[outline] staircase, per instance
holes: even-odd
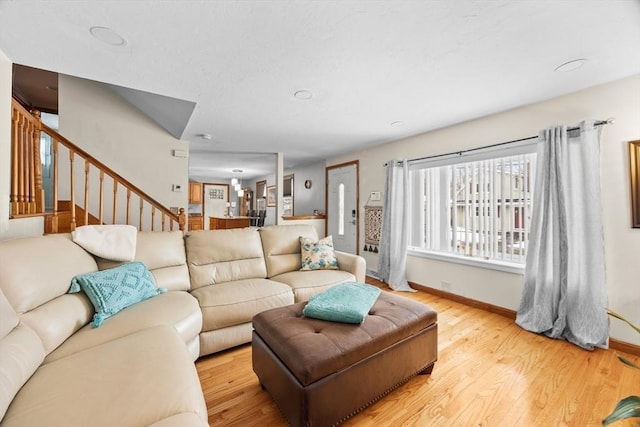
[[[82,225],[97,224],[122,224],[135,225],[140,231],[173,230],[185,230],[186,218],[183,207],[177,212],[173,212],[127,180],[57,132],[41,122],[38,112],[29,112],[14,98],[12,102],[12,137],[11,172],[11,218],[41,215],[45,217],[45,234],[69,232]],[[50,139],[52,150],[52,185],[50,189],[44,189],[40,153],[42,139]],[[52,208],[47,211],[44,204],[48,195],[53,199]]]
[[[57,233],[66,233],[72,231],[71,224],[72,213],[71,215],[71,202],[67,200],[62,200],[58,202]],[[100,225],[101,223],[99,219],[88,213],[88,220],[85,224],[85,210],[76,204],[75,208],[76,216],[75,227],[86,225]],[[53,226],[53,215],[50,213],[45,213],[45,234],[51,234]]]

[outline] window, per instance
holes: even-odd
[[[534,178],[531,173],[535,170],[535,146],[514,150],[494,151],[490,154],[454,158],[448,161],[442,160],[411,165],[410,177],[412,198],[411,209],[411,249],[444,255],[463,256],[492,261],[504,261],[509,263],[524,264],[529,231]],[[514,152],[518,154],[505,155]]]

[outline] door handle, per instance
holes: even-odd
[[[357,220],[353,219],[350,221],[352,225],[356,225],[356,221]]]

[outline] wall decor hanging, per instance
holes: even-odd
[[[365,206],[365,240],[364,251],[375,253],[378,253],[378,247],[380,239],[382,220],[382,206]]]

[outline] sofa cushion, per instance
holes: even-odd
[[[89,323],[73,335],[45,359],[45,364],[70,355],[141,330],[163,325],[171,326],[177,331],[183,342],[187,343],[197,337],[202,327],[202,315],[196,299],[186,292],[180,291],[171,291],[139,303],[124,310],[112,317],[99,328],[92,328]]]
[[[207,413],[197,373],[184,344],[173,328],[165,326],[144,330],[100,345],[41,366],[16,395],[3,420],[3,427],[18,426],[146,426],[183,413],[195,413],[201,421],[193,425],[206,425]]]
[[[97,311],[93,317],[92,327],[100,327],[105,319],[134,304],[162,293],[166,292],[166,289],[160,289],[155,286],[154,280],[144,264],[140,262],[132,262],[121,266],[101,271],[75,276],[71,282],[70,293],[75,293],[81,290],[87,295]]]
[[[36,370],[43,360],[45,353],[38,335],[27,326],[20,323],[17,315],[1,291],[0,292],[0,415],[1,420],[15,395]]]
[[[19,319],[13,308],[11,306],[4,295],[0,289],[0,339],[5,337],[19,324]]]
[[[301,269],[300,243],[299,237],[305,237],[317,241],[318,237],[315,227],[303,224],[295,225],[278,225],[265,227],[260,229],[260,233],[267,271],[267,277],[270,278],[280,274]]]
[[[302,236],[300,237],[301,253],[301,266],[300,270],[303,271],[327,269],[331,269],[335,270],[339,269],[333,246],[332,237],[328,236],[317,241]]]
[[[315,270],[313,271],[293,271],[272,277],[271,280],[277,281],[286,284],[292,288],[296,302],[306,301],[312,296],[320,293],[339,283],[350,282],[357,281],[355,276],[349,272],[340,270]]]
[[[266,270],[261,240],[257,230],[250,228],[242,229],[220,230],[205,230],[190,232],[187,236],[185,242],[188,264],[191,277],[191,290],[197,289],[204,286],[247,279],[260,278],[266,278]]]
[[[294,301],[293,294],[289,286],[266,279],[247,279],[239,281],[230,282],[199,288],[190,293],[197,298],[203,314],[203,326],[202,331],[209,331],[245,323],[251,322],[253,316],[265,310],[290,304]]]
[[[6,297],[15,311],[20,315],[44,304],[67,292],[71,279],[76,275],[98,271],[97,265],[93,257],[73,242],[69,234],[61,234],[12,240],[0,243],[0,258],[2,265],[0,272],[0,286]],[[52,313],[52,318],[56,317],[56,313]]]
[[[32,328],[40,337],[47,355],[54,350],[77,331],[88,323],[91,319],[95,311],[93,306],[86,295],[83,293],[69,294],[60,296],[49,302],[26,313],[21,316],[21,322]],[[53,317],[57,321],[50,321]]]
[[[154,277],[157,286],[169,290],[190,290],[190,281],[186,258],[184,239],[181,231],[149,231],[147,232],[138,232],[135,257],[135,261],[143,262]],[[123,264],[100,258],[96,258],[97,263],[100,270],[116,267]]]

